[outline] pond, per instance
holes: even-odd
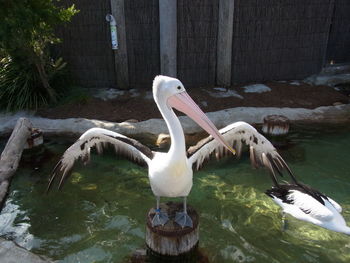
[[[10,193],[0,216],[0,235],[12,240],[35,253],[47,256],[60,262],[126,262],[128,256],[136,249],[144,247],[145,225],[145,214],[156,203],[150,188],[146,170],[116,157],[110,152],[100,155],[93,155],[91,163],[87,166],[77,165],[72,175],[61,191],[55,190],[45,195],[49,174],[59,157],[71,142],[67,140],[58,139],[54,141],[47,141],[44,147],[24,154],[18,171],[12,182]],[[264,192],[271,184],[267,171],[263,169],[252,170],[247,153],[240,160],[226,159],[219,162],[213,161],[194,175],[194,185],[188,199],[189,203],[196,208],[200,216],[200,246],[211,262],[282,262],[350,262],[350,236],[329,231],[287,216],[288,224],[286,231],[281,230],[282,223],[280,209]],[[282,155],[300,180],[330,196],[342,206],[344,219],[350,224],[350,127],[331,126],[333,127],[296,127],[288,136],[290,146],[280,151]]]

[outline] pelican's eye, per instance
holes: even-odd
[[[181,90],[181,87],[179,86],[176,88],[179,90]]]

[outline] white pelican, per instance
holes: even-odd
[[[58,187],[60,188],[65,179],[69,174],[76,160],[80,158],[86,163],[90,158],[90,149],[95,146],[99,152],[105,144],[112,144],[117,152],[138,164],[148,167],[148,172],[151,188],[157,199],[156,213],[153,219],[153,226],[164,225],[168,220],[168,215],[159,208],[160,197],[184,197],[184,211],[176,214],[175,222],[182,226],[192,227],[192,219],[187,215],[186,204],[186,199],[192,187],[193,165],[197,171],[213,152],[219,158],[226,154],[235,152],[231,147],[235,147],[239,156],[242,148],[242,142],[250,146],[250,156],[254,166],[265,166],[273,172],[274,169],[280,170],[285,168],[290,172],[288,167],[272,145],[249,124],[242,122],[231,124],[219,132],[213,124],[188,95],[182,83],[174,78],[163,76],[157,76],[153,83],[153,93],[154,99],[167,125],[171,138],[171,145],[168,152],[155,152],[135,140],[115,132],[99,128],[93,128],[84,133],[74,144],[67,149],[53,171],[49,184],[48,190],[58,173],[62,175]],[[185,138],[183,130],[179,120],[175,114],[173,108],[185,113],[211,135],[186,151]]]
[[[287,213],[300,220],[308,222],[330,230],[350,235],[350,227],[348,227],[342,215],[341,216],[342,209],[340,205],[329,197],[310,187],[297,181],[293,177],[293,184],[279,184],[275,182],[275,186],[265,192],[269,196],[273,199],[273,201],[283,209],[283,213]]]

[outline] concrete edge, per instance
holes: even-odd
[[[157,136],[161,133],[169,133],[163,119],[151,119],[135,123],[125,122],[119,123],[97,120],[80,118],[58,119],[50,119],[39,117],[27,112],[19,112],[15,114],[0,114],[0,136],[4,136],[11,133],[19,117],[28,117],[35,127],[41,129],[45,135],[59,135],[78,136],[90,128],[97,127],[108,129],[128,136],[141,137],[149,137]],[[262,123],[265,116],[275,114],[280,114],[286,116],[291,122],[314,123],[324,123],[337,124],[350,122],[350,104],[342,104],[344,105],[318,107],[314,109],[297,108],[253,107],[240,107],[211,112],[207,113],[208,116],[219,129],[231,123],[238,121],[244,121],[253,124],[258,124]],[[186,116],[181,116],[180,118],[185,134],[191,134],[202,132],[201,128]]]

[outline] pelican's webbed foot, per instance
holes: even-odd
[[[181,226],[182,228],[187,227],[193,228],[193,223],[191,217],[186,213],[188,212],[176,212],[175,218],[175,222]]]
[[[162,212],[161,209],[156,209],[156,213],[153,218],[152,221],[152,227],[161,226],[159,225],[164,226],[169,220],[168,214],[166,212]]]

